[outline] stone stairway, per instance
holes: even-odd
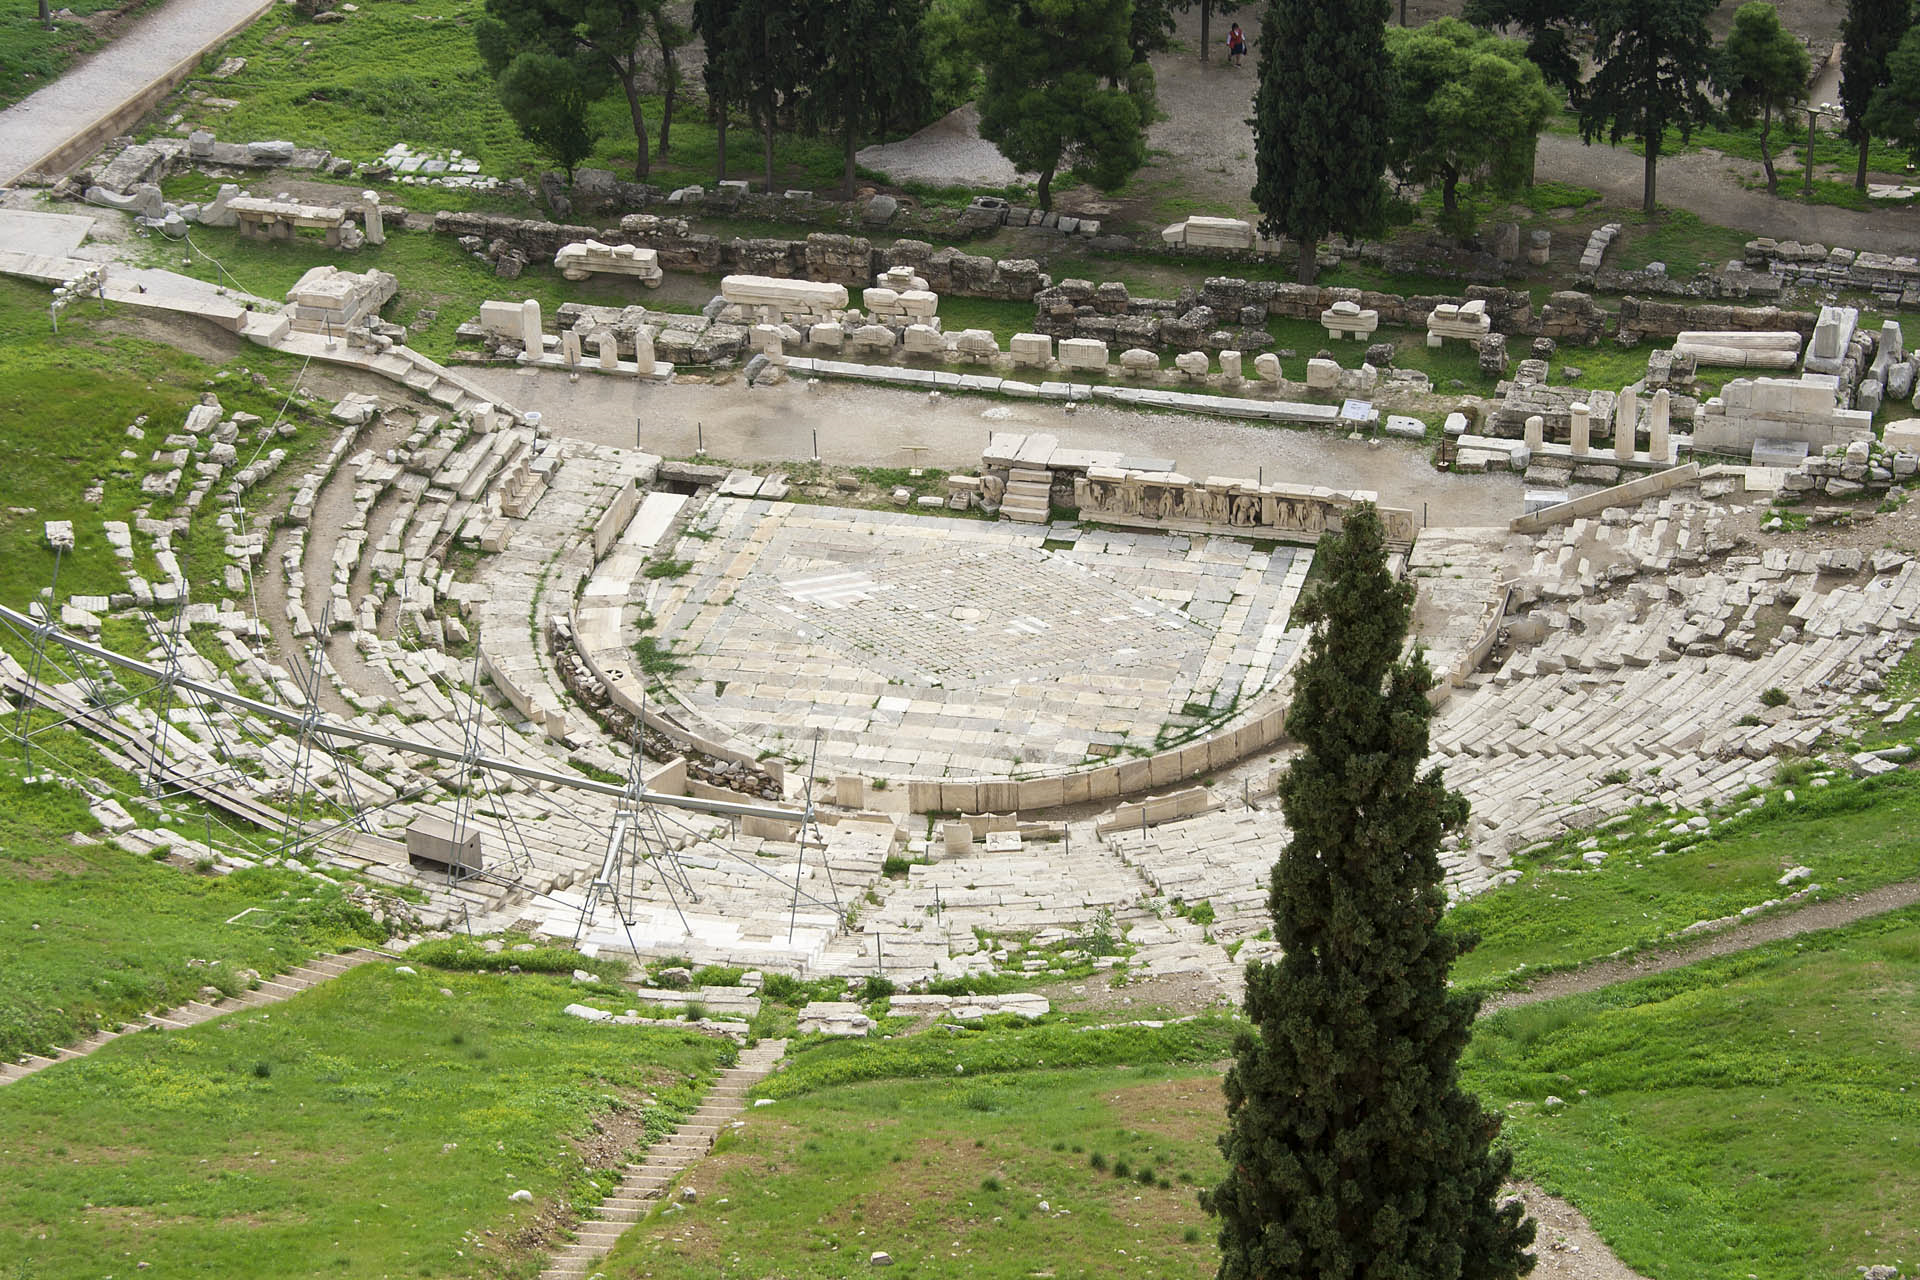
[[[1001,516],[1012,521],[1043,524],[1048,521],[1050,504],[1051,472],[1044,468],[1030,468],[1015,466],[1011,468],[1001,507]]]
[[[627,1165],[625,1178],[575,1231],[575,1241],[557,1251],[538,1280],[584,1280],[630,1226],[644,1217],[651,1202],[661,1198],[675,1178],[708,1153],[721,1130],[745,1108],[746,1092],[769,1073],[785,1052],[786,1040],[769,1040],[741,1052],[737,1065],[721,1074],[698,1109],[669,1136],[649,1150],[643,1163]]]
[[[0,1063],[0,1086],[4,1086],[57,1063],[86,1056],[114,1039],[156,1027],[171,1030],[184,1028],[241,1010],[278,1003],[361,965],[390,957],[375,951],[358,949],[342,953],[318,957],[303,966],[271,978],[262,978],[257,989],[246,991],[237,997],[210,1002],[192,1001],[159,1014],[152,1014],[118,1029],[103,1030],[72,1047],[57,1048],[51,1058],[29,1054],[17,1063]]]

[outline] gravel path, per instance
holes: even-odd
[[[9,184],[57,146],[82,131],[182,62],[224,38],[230,30],[272,7],[261,0],[169,0],[126,29],[106,47],[0,115],[0,185]]]
[[[1193,212],[1252,217],[1253,143],[1249,127],[1260,37],[1258,11],[1245,10],[1212,24],[1213,58],[1205,64],[1198,59],[1198,12],[1180,15],[1179,36],[1186,48],[1153,58],[1158,103],[1164,117],[1149,128],[1150,160],[1128,189],[1148,193],[1177,192],[1188,200]],[[1890,252],[1920,253],[1920,209],[1888,208],[1862,212],[1772,197],[1743,185],[1758,178],[1760,165],[1714,152],[1695,152],[1662,160],[1657,178],[1660,204],[1695,214],[1710,223],[1759,235]],[[906,140],[860,153],[862,163],[897,178],[937,183],[974,183],[997,187],[1011,177],[1011,167],[969,127],[977,120],[964,108]],[[1600,190],[1610,206],[1639,207],[1644,163],[1635,152],[1550,133],[1539,140],[1536,176],[1541,181],[1560,181]],[[1829,0],[1793,0],[1791,16],[1830,39],[1840,7]],[[1230,68],[1221,53],[1226,27],[1236,19],[1248,32],[1254,46],[1244,67]],[[1113,211],[1113,200],[1079,188],[1062,195],[1063,205],[1095,217]],[[1412,4],[1414,21],[1459,10],[1456,0]],[[1823,162],[1843,162],[1842,144],[1829,141],[1821,149]],[[1779,138],[1784,147],[1796,134],[1789,124]],[[1784,175],[1782,191],[1794,190],[1792,175]],[[1834,74],[1830,68],[1819,88],[1828,89]]]

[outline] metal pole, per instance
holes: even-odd
[[[1807,108],[1808,116],[1808,134],[1806,154],[1803,160],[1803,199],[1810,201],[1812,197],[1812,189],[1814,160],[1815,128],[1817,113],[1813,105],[1809,104]]]

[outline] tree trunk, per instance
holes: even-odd
[[[1855,185],[1857,190],[1864,192],[1867,186],[1868,162],[1868,153],[1871,142],[1871,138],[1863,133],[1859,147]]]
[[[722,100],[717,104],[716,117],[717,166],[717,182],[726,180],[726,146],[728,122],[728,112],[726,102]]]
[[[1303,237],[1300,242],[1297,272],[1297,282],[1303,284],[1313,284],[1317,276],[1317,245],[1314,237]]]
[[[619,77],[630,107],[630,113],[637,149],[635,168],[636,180],[647,178],[650,170],[649,136],[640,95],[638,90],[636,70],[622,70]]]
[[[1037,195],[1039,207],[1043,213],[1050,211],[1051,193],[1049,188],[1055,172],[1055,167],[1050,164],[1041,170]]]
[[[39,0],[38,7],[38,16],[41,23],[46,29],[51,30],[55,28],[55,24],[51,16],[49,0]]]
[[[850,120],[843,128],[843,198],[852,201],[855,189],[855,134]]]
[[[1399,9],[1399,25],[1403,28],[1407,27],[1408,23],[1408,7],[1407,0],[1400,0]]]
[[[1644,167],[1643,212],[1653,214],[1656,210],[1656,170],[1658,154],[1658,139],[1649,139],[1646,144]]]
[[[1762,126],[1758,140],[1767,184],[1767,189],[1770,196],[1777,195],[1777,177],[1770,150],[1769,141],[1771,122],[1771,104],[1763,106]]]
[[[1448,226],[1455,225],[1458,209],[1458,187],[1459,177],[1457,172],[1450,170],[1443,176],[1443,219]]]
[[[1201,12],[1201,42],[1200,59],[1203,63],[1209,61],[1209,44],[1210,16],[1213,0],[1199,0]]]
[[[670,154],[670,132],[677,96],[678,71],[672,50],[663,38],[661,45],[663,64],[663,100],[662,123],[657,150],[657,154],[664,157]]]

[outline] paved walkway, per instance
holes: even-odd
[[[0,185],[10,184],[61,143],[79,133],[160,78],[183,60],[197,55],[239,26],[272,6],[262,0],[168,0],[118,35],[106,48],[68,70],[61,77],[0,114]]]
[[[358,949],[338,954],[321,956],[291,971],[261,980],[259,986],[237,997],[210,1002],[194,1001],[115,1029],[102,1030],[71,1048],[57,1048],[51,1058],[28,1054],[19,1063],[0,1063],[0,1086],[4,1086],[63,1061],[84,1057],[115,1039],[153,1028],[180,1029],[245,1009],[278,1003],[361,965],[390,957],[372,950]]]

